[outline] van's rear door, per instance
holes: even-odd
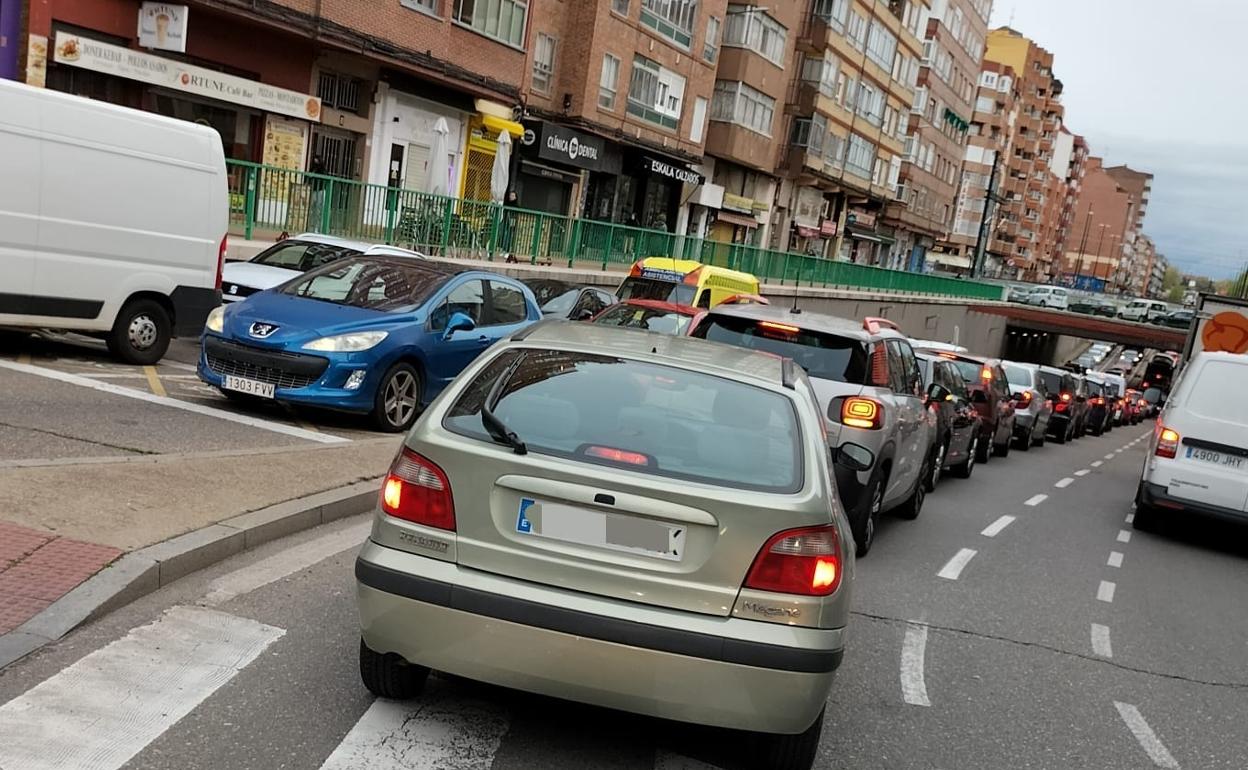
[[[1177,497],[1235,510],[1248,510],[1248,400],[1244,396],[1243,383],[1248,381],[1248,358],[1206,360],[1200,363],[1200,369],[1193,372],[1181,405],[1167,411],[1166,426],[1178,432],[1181,442],[1175,461],[1170,464],[1169,493]]]

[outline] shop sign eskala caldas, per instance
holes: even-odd
[[[312,121],[319,121],[321,114],[321,102],[319,98],[200,67],[59,31],[54,43],[54,62],[69,65],[142,82],[161,87]]]

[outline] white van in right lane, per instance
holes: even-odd
[[[1156,528],[1163,517],[1177,524],[1193,516],[1206,516],[1248,523],[1248,399],[1244,399],[1244,386],[1248,381],[1248,356],[1221,352],[1203,352],[1196,355],[1180,375],[1160,415],[1137,492],[1134,527],[1147,531]]]

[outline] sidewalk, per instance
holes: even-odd
[[[343,445],[199,453],[49,462],[43,465],[0,470],[0,636],[12,631],[123,555],[252,511],[382,476],[398,448],[400,437],[386,437]]]

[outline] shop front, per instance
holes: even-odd
[[[472,111],[471,99],[422,89],[393,74],[386,74],[378,85],[377,94],[378,105],[374,112],[369,180],[371,184],[424,192],[434,183],[429,177],[433,150],[439,142],[445,149],[447,178],[440,181],[439,190],[459,190],[469,115]],[[440,125],[444,125],[445,137],[438,138]]]
[[[515,183],[519,207],[526,209],[576,217],[583,212],[595,212],[601,207],[610,212],[614,204],[615,181],[619,177],[623,164],[619,149],[607,139],[548,121],[526,122],[526,132],[519,149],[519,162]]]
[[[879,226],[877,213],[861,207],[851,207],[846,214],[845,243],[848,250],[847,256],[850,261],[860,264],[886,266],[889,248],[895,241],[892,232]]]
[[[212,126],[220,134],[227,158],[270,163],[288,168],[305,168],[312,129],[321,120],[322,100],[308,92],[312,55],[310,48],[293,42],[282,54],[271,49],[280,42],[270,34],[209,13],[197,14],[192,22],[185,5],[150,2],[134,3],[105,0],[94,4],[55,2],[31,5],[25,79],[28,83]]]
[[[478,99],[476,105],[478,112],[469,118],[467,144],[460,184],[460,197],[466,200],[481,201],[490,201],[492,196],[491,186],[494,166],[501,135],[508,134],[514,144],[522,138],[525,130],[523,126],[509,118],[510,109],[496,103]]]
[[[767,203],[742,196],[725,192],[720,209],[714,213],[714,220],[709,229],[707,236],[709,240],[725,243],[756,245],[761,237],[762,223],[757,219],[757,215],[766,215],[769,209]]]
[[[790,251],[811,256],[826,257],[828,241],[836,237],[836,223],[827,218],[828,204],[821,190],[811,187],[797,187],[795,191],[792,210],[793,216],[788,247]]]

